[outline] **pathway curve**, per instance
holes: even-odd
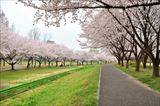
[[[100,86],[99,97],[99,106],[160,106],[160,93],[156,93],[141,84],[140,84],[132,78],[115,68],[114,67],[114,66],[107,64],[108,65],[104,65],[101,72]]]

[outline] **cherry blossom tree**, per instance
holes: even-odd
[[[160,39],[159,30],[160,26],[159,15],[160,12],[158,8],[159,8],[159,6],[156,6],[152,7],[140,7],[135,10],[131,9],[125,10],[123,11],[124,15],[123,15],[128,22],[131,27],[131,30],[122,23],[116,14],[113,13],[115,12],[109,11],[110,13],[114,18],[127,32],[134,41],[136,45],[138,45],[142,50],[145,53],[149,56],[152,61],[153,65],[153,76],[159,76],[159,63],[160,58],[159,55],[160,53],[159,51],[160,47],[159,49],[160,42],[159,44]]]
[[[26,44],[24,48],[25,48],[26,52],[25,56],[24,56],[26,60],[27,58],[28,63],[27,61],[27,67],[28,69],[31,65],[33,68],[34,60],[34,55],[36,48],[35,50],[36,46],[35,48],[35,41],[30,39],[29,39],[26,38]]]
[[[8,38],[6,35],[7,35],[9,26],[8,24],[9,22],[6,16],[5,17],[5,13],[0,9],[0,27],[1,25],[0,32],[0,39],[1,37],[0,42],[0,48],[2,48],[5,44]],[[0,56],[0,67],[2,65],[2,61],[3,62],[3,66],[5,66],[5,61],[3,61],[2,55],[1,53]],[[2,37],[2,35],[3,35],[3,36]],[[4,37],[4,38],[3,39],[3,37]],[[5,38],[7,39],[4,39]]]
[[[64,66],[66,65],[65,62],[70,59],[72,54],[73,54],[73,51],[65,46],[63,45],[58,45],[57,48],[58,56],[62,63],[61,65]]]
[[[39,19],[40,20],[44,21],[45,25],[54,25],[58,26],[60,25],[60,21],[63,20],[65,23],[69,17],[72,21],[73,22],[77,20],[81,20],[83,16],[84,17],[89,17],[93,15],[95,10],[100,9],[119,9],[132,8],[144,6],[150,6],[159,5],[160,3],[160,1],[159,0],[155,0],[148,2],[141,2],[144,0],[134,0],[133,4],[132,2],[133,0],[128,1],[124,0],[86,0],[65,0],[61,1],[57,0],[40,0],[36,1],[32,0],[17,0],[22,3],[26,6],[29,6],[34,8],[38,10],[37,11],[35,15],[36,19],[36,23]]]
[[[159,65],[160,61],[159,56],[159,25],[159,18],[159,9],[160,1],[158,0],[128,0],[130,1],[122,0],[90,0],[67,0],[61,1],[57,0],[55,1],[50,0],[44,1],[45,0],[40,0],[36,2],[32,0],[17,0],[27,6],[33,7],[33,8],[37,9],[37,11],[35,15],[36,19],[35,21],[37,22],[40,20],[44,21],[46,26],[53,25],[59,26],[61,21],[63,21],[66,23],[68,19],[72,22],[78,21],[83,22],[89,22],[92,17],[98,12],[102,10],[106,12],[104,12],[105,15],[107,10],[117,22],[128,34],[133,39],[135,44],[146,54],[150,57],[153,63],[153,76],[159,76]],[[87,42],[91,42],[92,46],[97,46],[98,48],[102,46],[106,46],[106,42],[102,38],[100,41],[104,44],[96,42],[97,38],[93,38],[96,40],[90,40]],[[155,36],[150,36],[150,35],[154,35]],[[127,27],[126,23],[128,23]]]
[[[123,58],[121,57],[125,57],[122,55],[122,51],[125,52],[124,47],[125,47],[124,45],[126,42],[123,43],[122,39],[119,38],[123,38],[119,35],[125,34],[127,34],[122,31],[118,31],[117,26],[118,28],[118,24],[113,20],[111,15],[106,13],[107,14],[104,14],[105,10],[103,11],[102,11],[95,16],[89,24],[85,24],[82,28],[84,33],[80,34],[80,37],[88,39],[85,41],[87,42],[81,42],[82,47],[83,46],[86,46],[92,48],[96,48],[105,49],[107,48],[112,50],[113,51],[112,54],[114,53],[117,57],[118,61],[122,61],[123,64]],[[116,51],[117,50],[117,53],[115,54]],[[121,53],[120,54],[120,55],[117,54]],[[102,17],[99,17],[100,16]]]
[[[55,52],[55,44],[51,44],[47,43],[47,48],[45,48],[45,54],[46,52],[45,56],[48,63],[48,67],[50,67],[51,63],[57,56]]]
[[[134,52],[135,57],[137,66],[136,67],[137,72],[139,69],[139,65],[141,60],[142,54],[140,53],[146,53],[151,59],[153,63],[153,76],[159,76],[159,59],[160,61],[159,52],[159,27],[160,23],[159,18],[159,11],[158,7],[160,6],[149,7],[141,6],[143,7],[139,7],[136,9],[125,9],[122,11],[106,10],[102,10],[97,16],[97,17],[100,16],[102,17],[97,18],[93,21],[91,21],[91,25],[87,27],[91,29],[88,29],[84,28],[84,32],[88,34],[82,35],[84,34],[80,35],[83,37],[84,36],[88,39],[86,43],[90,43],[89,47],[96,46],[99,48],[101,47],[105,47],[108,45],[104,36],[107,34],[107,36],[111,38],[107,40],[110,42],[109,40],[114,41],[113,39],[115,39],[119,33],[115,34],[116,37],[112,37],[113,33],[110,35],[108,35],[108,33],[113,32],[115,32],[117,26],[123,28],[124,31],[127,32],[127,36],[124,36],[125,39],[131,43],[134,47],[135,48],[131,47]],[[111,27],[115,30],[107,30],[108,25],[104,26],[107,21],[109,24],[111,23],[115,28]],[[110,21],[109,23],[108,19],[111,17],[109,16],[111,15],[112,16],[116,22],[117,23],[113,23],[110,18]],[[124,53],[122,55],[122,57],[120,53],[119,56],[120,58],[125,56],[127,55],[123,55]],[[106,32],[102,30],[104,29],[107,31]],[[108,17],[105,17],[106,13]],[[100,19],[103,17],[105,19]],[[118,47],[116,51],[118,52]],[[108,15],[109,12],[111,14],[109,15]],[[88,35],[88,36],[85,35],[89,34]],[[149,2],[151,1],[146,1]],[[133,39],[133,44],[132,42]],[[97,20],[97,24],[96,22]]]
[[[18,33],[11,32],[9,33],[5,33],[5,34],[1,34],[1,36],[6,36],[4,35],[7,34],[6,35],[8,38],[6,42],[4,42],[6,43],[2,45],[1,52],[2,57],[4,61],[6,61],[10,66],[11,64],[11,69],[14,70],[14,65],[22,58],[26,51],[25,50],[23,47],[24,43],[22,43],[24,39],[21,37],[16,34]],[[2,40],[4,38],[6,41],[6,38],[4,37],[1,37]]]

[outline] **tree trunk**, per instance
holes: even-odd
[[[58,67],[58,61],[56,61],[56,67]]]
[[[50,67],[50,62],[51,64],[50,60],[48,63],[48,67]]]
[[[137,58],[136,63],[136,71],[139,72],[140,70],[140,62]]]
[[[29,68],[30,64],[30,60],[28,58],[27,68]]]
[[[5,66],[5,61],[3,59],[3,66]]]
[[[44,60],[44,65],[48,64],[47,63],[47,60],[45,58]]]
[[[82,61],[82,65],[84,65],[84,61]]]
[[[121,65],[124,66],[124,62],[122,58],[121,63]]]
[[[146,67],[148,56],[144,56],[143,61],[143,68],[146,69]]]
[[[93,64],[92,60],[91,62],[90,60],[91,66]]]
[[[31,58],[31,63],[33,68],[33,62],[34,64],[33,58]]]
[[[34,69],[36,66],[36,61],[35,59]]]
[[[153,76],[155,77],[159,77],[160,76],[159,73],[159,63],[157,62],[153,62],[152,71],[153,69]]]
[[[150,69],[152,66],[152,60],[150,58]]]
[[[77,67],[78,65],[78,60],[77,62]]]
[[[20,63],[22,66],[23,60],[23,59],[21,58]]]
[[[72,66],[72,59],[70,62],[70,66]]]
[[[14,70],[14,64],[12,62],[11,66],[11,70]]]
[[[65,64],[66,60],[64,60],[64,66],[65,68]]]
[[[2,59],[0,59],[0,68],[2,65]]]
[[[118,65],[120,65],[120,63],[121,63],[119,59],[118,60]]]
[[[126,68],[128,68],[129,64],[129,60],[126,60]]]
[[[147,63],[143,61],[143,68],[146,69],[146,65]]]
[[[41,62],[39,62],[39,67],[41,67]]]

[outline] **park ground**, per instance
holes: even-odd
[[[31,89],[24,92],[8,98],[0,101],[0,105],[3,106],[56,106],[68,106],[66,105],[73,106],[96,106],[98,103],[97,98],[100,98],[97,96],[102,96],[98,94],[98,83],[100,78],[99,76],[101,71],[102,65],[86,65],[84,66],[60,67],[49,68],[45,67],[40,68],[25,69],[14,71],[5,71],[0,73],[1,77],[0,76],[1,84],[1,90],[6,89],[4,88],[12,87],[30,82],[47,77],[52,75],[52,76],[72,70],[73,70],[73,72],[50,82],[44,84]],[[151,88],[158,92],[160,92],[160,78],[156,78],[152,77],[152,72],[150,67],[146,67],[148,68],[144,70],[142,68],[140,72],[135,72],[134,66],[131,65],[128,69],[125,68],[119,65],[115,65],[115,67],[132,76],[143,83],[144,83]]]
[[[50,106],[65,106],[69,105],[76,106],[96,106],[97,104],[97,93],[99,77],[99,73],[100,71],[101,65],[89,65],[85,66],[81,66],[81,67],[85,67],[78,71],[75,70],[79,70],[74,67],[75,72],[58,79],[46,84],[40,86],[25,92],[9,98],[1,101],[0,104],[2,106],[9,106],[7,105],[16,106],[20,105],[23,106]],[[44,73],[42,68],[42,70],[30,70],[31,72],[37,76],[37,71]],[[59,68],[61,69],[54,69],[51,71],[55,70],[60,71],[63,69]],[[14,73],[16,73],[16,76],[18,76],[18,72],[20,73],[20,71],[18,71]],[[47,69],[46,71],[50,72],[51,69]],[[3,77],[3,80],[7,79],[5,78],[7,77]],[[19,79],[18,77],[14,77],[15,79]],[[10,70],[8,73],[11,73]],[[9,74],[7,75],[10,76]]]
[[[113,65],[109,64],[105,65],[104,65],[102,69],[100,81],[100,92],[99,105],[97,106],[160,106],[160,93],[157,92],[151,89],[144,84],[141,83],[134,78],[128,75],[120,70],[115,68]],[[158,81],[156,81],[158,82],[153,84],[159,84]],[[157,80],[156,78],[155,81]]]

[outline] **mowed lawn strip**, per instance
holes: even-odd
[[[0,105],[5,106],[11,105],[12,106],[96,106],[97,104],[97,93],[99,77],[100,67],[102,66],[98,65],[92,65],[79,71],[73,73],[54,81],[51,82],[53,83],[46,84],[36,88],[23,93],[15,96],[11,98],[4,100],[0,102]]]
[[[145,69],[141,68],[140,71],[141,72],[137,72],[136,73],[135,68],[134,66],[130,66],[127,70],[126,68],[119,65],[116,65],[117,68],[130,75],[134,77],[138,80],[142,82],[143,83],[144,83],[151,88],[159,92],[160,92],[160,77],[156,78],[158,77],[153,77],[152,74],[152,70],[148,65],[147,69]]]
[[[2,89],[14,86],[20,84],[29,82],[35,80],[48,76],[60,73],[71,70],[72,69],[77,68],[79,67],[75,66],[73,67],[49,67],[51,68],[47,67],[39,68],[26,69],[14,71],[8,71],[0,72],[0,89]]]

